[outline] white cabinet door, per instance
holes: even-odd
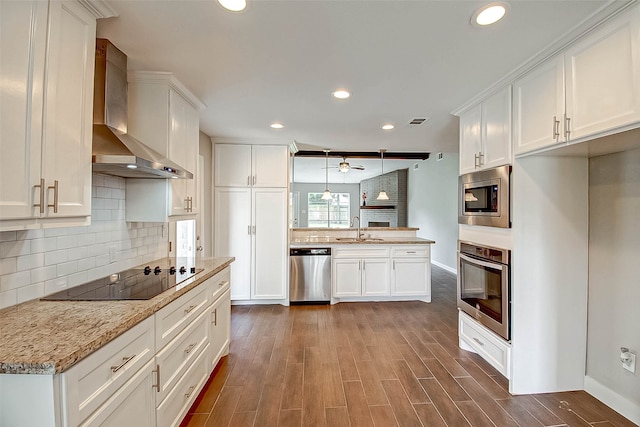
[[[332,265],[332,282],[334,287],[333,292],[333,297],[340,297],[361,296],[361,259],[334,259]]]
[[[256,187],[287,187],[288,183],[289,157],[289,151],[287,146],[269,146],[255,145],[252,149],[252,184]]]
[[[389,259],[363,259],[362,262],[363,269],[362,286],[362,295],[373,296],[385,296],[390,294]]]
[[[211,308],[211,335],[210,342],[211,346],[212,364],[210,369],[213,370],[221,357],[228,353],[230,341],[230,291],[228,290],[215,301]]]
[[[286,299],[286,287],[288,275],[288,248],[287,231],[288,193],[285,187],[272,189],[253,189],[253,248],[252,299]]]
[[[91,163],[92,137],[93,86],[96,22],[94,17],[76,1],[51,1],[49,13],[50,16],[45,94],[43,148],[43,177],[47,186],[46,197],[50,206],[45,211],[48,216],[87,216],[91,214],[91,186],[92,168]]]
[[[153,387],[158,375],[153,371],[155,366],[152,360],[139,370],[124,386],[119,389],[97,410],[79,426],[86,427],[94,426],[111,427],[133,426],[140,427],[154,427],[156,418],[155,391]]]
[[[214,171],[215,177],[215,185],[223,187],[249,187],[251,184],[252,167],[251,166],[251,145],[219,144],[215,144],[215,160],[214,158],[215,167]]]
[[[481,168],[491,168],[511,163],[511,86],[507,86],[497,93],[482,103],[482,138],[483,145],[480,157],[480,162]]]
[[[569,120],[570,140],[574,140],[582,137],[640,121],[640,9],[636,8],[602,27],[568,49],[565,54],[567,114]]]
[[[251,298],[251,244],[252,240],[251,227],[251,189],[245,188],[215,188],[215,217],[214,221],[215,243],[215,257],[235,257],[235,261],[231,265],[231,273],[233,280],[231,287],[231,299],[247,300]]]
[[[460,174],[471,172],[477,169],[478,161],[477,157],[482,148],[481,115],[481,106],[479,105],[467,111],[460,116]]]
[[[564,87],[564,65],[563,56],[558,56],[539,66],[519,80],[514,83],[513,103],[514,151],[516,155],[553,145],[561,141],[565,141],[563,124],[565,108]]]
[[[422,258],[414,259],[401,259],[392,260],[392,295],[428,295],[430,292],[430,266],[429,259]]]
[[[41,176],[41,137],[44,71],[48,2],[35,1],[0,2],[0,74],[4,82],[0,87],[0,168],[0,219],[20,219],[40,216],[39,209],[31,206],[41,202],[39,189],[34,189],[33,185],[39,185]]]

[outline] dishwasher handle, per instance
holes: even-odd
[[[331,248],[290,248],[290,256],[331,256]]]

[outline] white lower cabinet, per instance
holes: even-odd
[[[510,344],[502,339],[469,316],[461,311],[459,313],[459,344],[462,349],[474,352],[480,355],[503,375],[510,380],[510,371],[511,349]]]
[[[425,301],[430,301],[431,291],[429,245],[410,245],[397,247],[393,245],[377,245],[342,247],[334,247],[332,251],[332,295],[334,299],[358,297],[364,299],[381,297],[397,298],[411,297]]]
[[[62,374],[52,378],[60,380],[61,395],[57,398],[54,391],[53,401],[59,400],[64,407],[59,411],[62,419],[53,426],[143,426],[178,426],[197,397],[221,357],[228,354],[230,335],[230,269],[226,268],[133,327]]]

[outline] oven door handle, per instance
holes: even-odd
[[[492,262],[483,261],[483,260],[473,257],[468,256],[462,253],[458,254],[462,260],[463,259],[471,263],[489,268],[490,268],[503,271],[507,266],[503,264]]]

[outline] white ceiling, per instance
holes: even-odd
[[[471,26],[469,20],[475,9],[486,2],[450,0],[431,1],[253,0],[244,12],[232,13],[221,8],[215,0],[115,1],[109,3],[120,16],[99,21],[98,36],[107,38],[128,55],[130,70],[170,71],[208,107],[200,115],[201,130],[212,137],[255,143],[289,143],[295,140],[299,148],[359,151],[375,151],[382,147],[392,151],[458,152],[458,121],[451,112],[526,62],[555,48],[601,14],[608,0],[511,0],[509,15],[490,29]],[[329,93],[342,86],[353,92],[347,101],[334,100]],[[429,117],[424,124],[416,128],[407,123],[415,117]],[[382,131],[379,126],[387,122],[397,125],[393,131]],[[275,121],[283,122],[285,129],[273,130],[268,125]],[[613,1],[614,7],[624,4],[627,0]]]

